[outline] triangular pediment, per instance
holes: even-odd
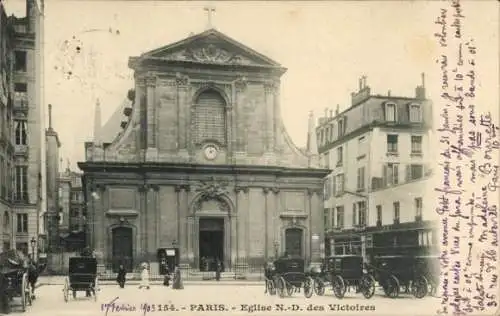
[[[166,46],[153,50],[142,55],[140,59],[159,59],[167,61],[175,61],[196,63],[209,64],[234,65],[255,66],[277,68],[282,68],[280,64],[250,48],[234,40],[222,33],[214,29],[211,29],[204,32]]]

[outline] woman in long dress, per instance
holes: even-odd
[[[150,289],[149,278],[149,274],[148,267],[147,263],[143,263],[142,266],[141,279],[141,283],[139,287],[141,289],[143,288]]]
[[[181,273],[180,269],[178,265],[175,266],[174,274],[174,278],[173,282],[172,289],[183,289],[183,284],[181,278]]]

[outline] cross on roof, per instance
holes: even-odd
[[[216,10],[217,9],[213,6],[209,5],[204,7],[204,11],[208,12],[207,13],[207,19],[208,17],[207,25],[207,29],[209,29],[213,28],[212,21],[212,12],[213,14]]]

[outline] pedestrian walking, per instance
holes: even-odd
[[[216,281],[220,281],[221,272],[222,270],[222,266],[221,262],[217,257],[216,264]]]
[[[164,278],[163,285],[168,287],[170,284],[170,278],[171,280],[170,272],[167,264],[165,267],[165,274]]]
[[[174,271],[174,276],[172,288],[173,289],[179,290],[180,289],[184,289],[183,284],[181,277],[181,273],[180,269],[178,265],[176,265]]]
[[[126,271],[123,265],[120,265],[119,268],[117,276],[117,283],[119,284],[120,288],[124,288],[124,287],[126,280]]]
[[[141,283],[139,287],[141,289],[143,288],[150,289],[149,276],[148,264],[146,263],[142,263],[141,279]]]

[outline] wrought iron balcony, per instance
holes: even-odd
[[[15,92],[14,95],[13,101],[14,110],[21,110],[25,111],[29,109],[29,106],[28,97],[27,93],[17,92]]]

